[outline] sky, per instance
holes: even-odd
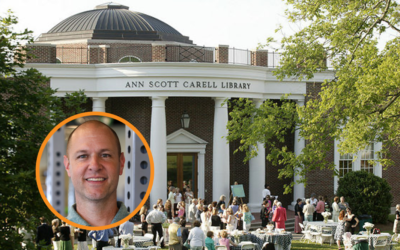
[[[282,36],[274,32],[278,25],[282,24],[286,31],[292,31],[299,28],[288,25],[284,13],[286,6],[282,0],[167,0],[145,0],[141,1],[125,0],[116,0],[115,2],[128,6],[130,10],[147,14],[163,21],[176,29],[183,35],[188,36],[196,44],[201,46],[212,47],[220,45],[228,45],[235,48],[252,50],[257,48],[259,43],[264,43],[267,37],[272,36],[278,38]],[[32,31],[35,38],[44,33],[63,20],[75,14],[93,9],[98,5],[108,1],[106,0],[30,0],[0,0],[0,16],[5,16],[6,10],[11,9],[18,18],[19,22],[15,30],[19,31],[27,28]]]

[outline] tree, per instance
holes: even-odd
[[[298,118],[288,123],[300,129],[300,135],[308,142],[300,155],[285,152],[285,148],[273,148],[267,157],[286,165],[282,170],[285,176],[291,178],[295,172],[303,178],[299,181],[307,183],[306,174],[310,170],[327,168],[334,170],[334,164],[326,160],[326,152],[331,149],[333,140],[339,140],[339,153],[355,153],[363,149],[372,141],[382,141],[384,146],[377,159],[384,167],[393,164],[389,157],[389,146],[400,146],[400,41],[400,8],[397,1],[389,0],[368,0],[362,1],[340,0],[334,1],[312,0],[286,0],[291,9],[286,12],[289,20],[294,23],[301,22],[306,24],[305,28],[281,40],[281,66],[273,72],[279,80],[290,77],[311,81],[315,74],[329,69],[325,60],[330,60],[334,77],[321,83],[321,91],[316,95],[307,96],[308,101],[304,107],[296,107]],[[244,146],[254,145],[260,134],[253,135],[244,133],[240,130],[231,130],[228,139],[241,138]],[[380,38],[388,33],[395,35],[383,45]],[[256,154],[250,151],[250,147],[244,147],[239,150],[246,150],[249,156]],[[273,131],[265,131],[269,134],[260,135],[266,139],[273,135]],[[230,115],[234,117],[241,114],[236,108]],[[266,46],[271,46],[273,39],[269,38]],[[237,119],[231,121],[227,128],[232,127]],[[251,117],[252,113],[246,113],[245,117]],[[263,113],[262,117],[268,117],[269,113]],[[291,191],[289,185],[285,192]],[[270,125],[267,120],[264,125]]]
[[[386,180],[378,177],[371,173],[364,171],[355,171],[347,174],[339,180],[339,184],[337,192],[337,196],[344,196],[352,209],[352,213],[356,215],[368,214],[372,216],[373,221],[376,223],[382,223],[386,224],[390,210],[393,197],[390,192],[391,188]]]
[[[25,60],[30,55],[21,44],[32,42],[31,32],[27,30],[20,32],[13,32],[13,25],[17,24],[17,19],[10,11],[5,18],[0,18],[0,72],[2,76],[0,80],[0,172],[1,176],[0,195],[0,221],[2,233],[0,244],[3,249],[21,249],[22,235],[18,234],[17,228],[25,227],[28,231],[35,230],[39,223],[39,217],[44,216],[51,220],[54,216],[42,200],[37,187],[35,176],[36,159],[42,142],[54,126],[71,115],[82,112],[81,104],[87,102],[83,92],[72,93],[63,99],[53,96],[56,91],[49,87],[49,79],[34,69],[23,69]],[[27,247],[32,250],[34,245],[30,243]]]

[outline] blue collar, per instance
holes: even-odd
[[[75,204],[71,207],[70,207],[67,219],[75,223],[86,226],[92,226],[82,218],[76,211],[76,204]],[[129,215],[129,214],[126,207],[123,202],[117,201],[117,206],[119,209],[117,213],[111,223],[112,224],[117,222],[123,219]]]

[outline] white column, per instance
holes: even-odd
[[[228,135],[227,125],[228,119],[228,108],[226,103],[222,106],[222,104],[226,98],[222,97],[216,97],[218,98],[213,98],[215,102],[214,124],[213,141],[213,200],[219,200],[220,195],[224,195],[228,198],[230,193],[230,188],[229,184],[230,180],[230,172],[229,145],[225,137]]]
[[[167,196],[167,153],[166,130],[166,122],[165,105],[165,101],[168,97],[155,96],[151,97],[152,101],[151,127],[150,144],[151,151],[153,156],[154,164],[154,178],[153,185],[150,196],[150,209],[157,201],[160,197],[165,203]]]
[[[265,179],[265,160],[266,162],[264,144],[259,142],[257,143],[258,155],[250,160],[249,163],[249,202],[248,206],[252,212],[259,212],[262,201],[262,190],[264,189]],[[264,101],[261,99],[254,99],[253,102],[258,109]]]
[[[295,183],[293,189],[293,199],[292,206],[295,206],[297,198],[306,198],[305,195],[305,190],[304,185],[303,183],[297,184],[296,181],[300,179],[300,176],[296,175],[295,174],[294,179]],[[304,148],[305,146],[305,142],[304,138],[300,137],[299,132],[300,132],[298,126],[295,131],[294,146],[294,150],[296,155],[299,155]],[[304,106],[304,100],[297,100],[297,104],[299,107]],[[295,169],[295,173],[296,171],[298,169]]]
[[[198,189],[198,195],[196,196],[203,198],[204,200],[205,194],[205,152],[199,152],[198,155],[198,172],[197,176],[198,176],[197,180],[198,184],[197,183]]]
[[[101,112],[105,112],[106,108],[105,107],[105,103],[108,98],[109,97],[93,97],[92,99],[93,103],[92,110],[95,111]]]

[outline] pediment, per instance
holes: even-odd
[[[167,136],[167,144],[205,144],[209,143],[207,142],[193,134],[182,128],[172,133]]]

